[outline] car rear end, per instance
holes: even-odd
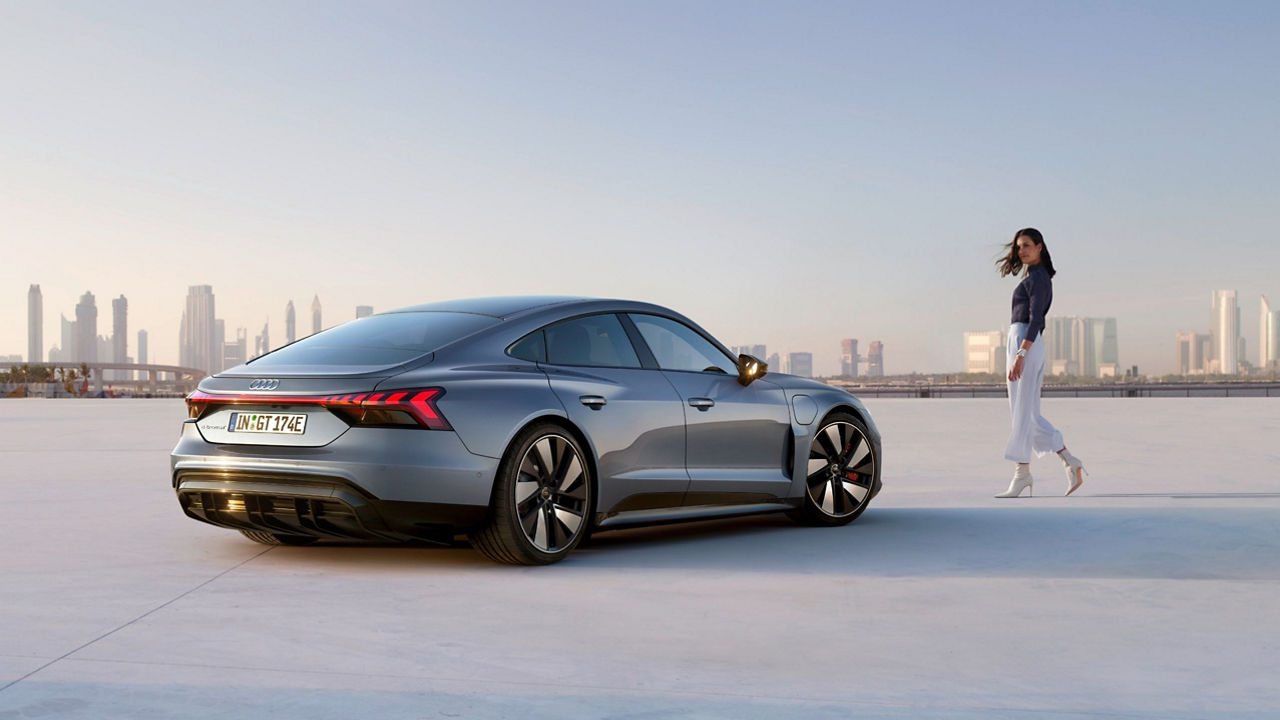
[[[256,538],[364,540],[445,539],[481,522],[487,509],[497,460],[469,453],[437,405],[448,390],[440,386],[397,387],[396,376],[431,363],[434,349],[496,324],[497,318],[457,313],[394,313],[362,319],[312,336],[204,381],[187,399],[189,416],[171,456],[172,482],[181,507],[189,517],[218,526],[245,531]]]

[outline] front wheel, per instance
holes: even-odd
[[[802,506],[789,514],[792,518],[804,524],[820,526],[835,526],[847,524],[855,519],[865,510],[871,499],[876,473],[877,458],[865,424],[853,415],[837,412],[827,417],[815,434],[810,449],[806,470],[806,491]]]
[[[561,426],[551,423],[541,423],[525,429],[515,438],[498,471],[489,518],[483,526],[468,537],[475,548],[491,559],[501,563],[524,565],[541,565],[557,562],[569,554],[582,540],[589,530],[593,486],[584,452],[578,441]]]

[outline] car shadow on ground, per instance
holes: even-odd
[[[871,508],[852,525],[834,528],[801,527],[782,515],[767,515],[596,533],[555,569],[581,570],[630,567],[839,574],[890,577],[996,577],[1280,580],[1280,523],[1275,522],[1275,508],[1189,506],[1184,508],[1026,507]],[[323,544],[306,548],[281,548],[273,559],[307,563],[314,561],[376,568],[399,567],[407,570],[421,566],[496,567],[460,539],[451,548],[426,544],[390,545]]]

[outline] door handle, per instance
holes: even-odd
[[[701,397],[696,397],[688,399],[688,404],[692,407],[704,412],[715,405],[715,403],[713,399]]]
[[[598,410],[608,403],[605,397],[594,395],[584,395],[579,398],[582,404],[594,410]]]

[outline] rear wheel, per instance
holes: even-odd
[[[806,491],[802,507],[790,513],[792,518],[804,524],[820,526],[835,526],[847,524],[855,519],[865,510],[871,499],[878,459],[864,423],[849,413],[833,413],[823,421],[811,444],[806,470]]]
[[[247,538],[259,543],[267,545],[277,545],[300,546],[309,545],[318,541],[318,538],[310,536],[302,536],[275,534],[263,531],[243,529],[239,531]]]
[[[514,440],[498,471],[489,518],[483,526],[469,536],[472,545],[492,560],[508,564],[537,565],[554,563],[564,558],[582,541],[588,531],[593,498],[593,488],[585,453],[577,440],[561,426],[551,423],[541,423],[525,429]]]

